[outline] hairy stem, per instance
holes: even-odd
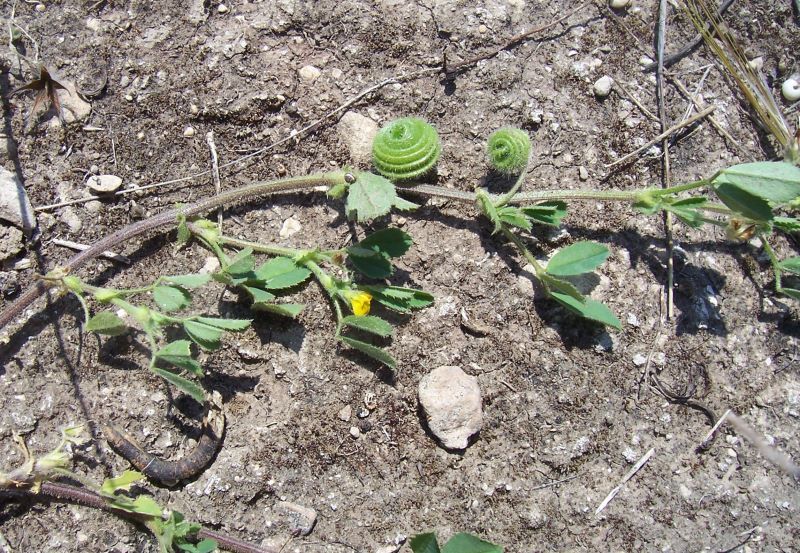
[[[61,268],[67,273],[73,271],[100,255],[103,251],[119,245],[152,230],[176,224],[179,214],[188,217],[204,214],[219,207],[241,202],[261,195],[282,192],[299,191],[320,186],[329,187],[344,183],[345,172],[337,172],[313,174],[308,176],[258,182],[202,199],[193,204],[168,210],[149,218],[129,225],[96,242],[92,246],[69,259]],[[23,293],[0,314],[0,328],[4,327],[47,290],[45,282],[40,281]]]
[[[29,497],[37,499],[45,498],[74,503],[111,513],[121,517],[141,523],[146,524],[152,517],[116,508],[110,504],[101,496],[93,491],[67,484],[54,482],[43,482],[38,493],[28,488],[23,488],[0,490],[0,495],[12,495]],[[222,549],[236,553],[277,553],[276,549],[257,547],[242,541],[211,530],[202,529],[197,532],[197,537],[201,539],[208,538],[215,540]]]
[[[773,270],[775,281],[775,288],[778,293],[782,290],[782,272],[780,268],[780,261],[775,252],[767,240],[763,233],[759,233],[758,237],[762,245],[770,260]]]

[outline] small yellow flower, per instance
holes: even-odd
[[[372,297],[369,293],[361,290],[353,291],[346,295],[355,316],[363,316],[369,314]]]

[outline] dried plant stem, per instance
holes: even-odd
[[[116,508],[95,492],[71,485],[57,482],[43,482],[38,493],[34,492],[30,488],[7,490],[0,490],[0,494],[22,496],[37,499],[47,498],[74,503],[111,513],[121,517],[141,523],[148,521],[151,517],[144,515],[130,512]],[[196,536],[201,539],[209,538],[216,541],[222,549],[236,553],[277,553],[277,549],[257,547],[243,541],[212,530],[201,529]]]

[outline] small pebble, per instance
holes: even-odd
[[[631,0],[610,0],[609,2],[609,6],[613,9],[620,9],[628,7],[631,3]]]
[[[221,14],[227,13],[229,10],[229,9],[224,3],[220,3],[217,8],[217,12]]]
[[[583,166],[578,167],[579,174],[579,178],[581,181],[585,181],[589,178],[589,174],[587,169]]]
[[[796,74],[788,78],[783,84],[781,90],[783,95],[786,100],[792,102],[800,100],[800,75]]]
[[[350,435],[355,439],[357,439],[361,436],[361,432],[358,427],[354,426],[352,426],[349,431]]]
[[[337,417],[341,420],[345,422],[349,421],[352,415],[352,409],[350,405],[346,405],[337,413]]]
[[[485,34],[488,30],[487,26],[482,24],[478,26],[478,32],[481,34]]]
[[[87,180],[86,185],[89,189],[98,194],[110,194],[115,192],[122,186],[122,178],[115,175],[92,175]]]
[[[301,223],[292,217],[290,217],[284,221],[278,235],[282,238],[286,238],[291,236],[299,232],[302,228]]]
[[[321,74],[321,70],[313,65],[307,65],[298,70],[299,77],[303,80],[307,82],[313,82],[319,78]]]
[[[607,97],[610,93],[614,83],[613,79],[610,76],[606,75],[597,80],[594,84],[594,92],[595,96],[599,98],[603,98]]]
[[[45,11],[46,7],[44,4],[40,3],[35,6],[35,11],[40,12],[40,13]]]
[[[632,359],[634,365],[639,366],[643,366],[647,361],[647,357],[641,354],[635,354]]]
[[[191,138],[195,136],[195,130],[192,126],[187,126],[183,132],[183,136],[187,138]]]

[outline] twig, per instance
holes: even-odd
[[[692,53],[703,40],[703,36],[701,34],[697,34],[691,41],[674,53],[663,58],[663,67],[667,68],[673,65]],[[725,0],[718,10],[718,16],[723,15],[727,9],[731,6],[734,0]],[[643,66],[643,72],[650,72],[656,70],[660,62],[656,61]]]
[[[656,80],[656,90],[658,113],[662,132],[667,126],[666,106],[664,96],[664,52],[666,36],[667,0],[660,0],[656,42],[656,59],[657,63]],[[663,210],[667,272],[666,296],[667,310],[667,320],[672,320],[674,316],[674,306],[673,297],[674,293],[673,222],[673,215],[671,211]],[[661,182],[662,188],[668,188],[671,179],[670,172],[669,140],[665,137],[662,141],[662,163]]]
[[[704,118],[715,111],[715,106],[710,106],[692,117],[671,127],[657,136],[641,147],[626,155],[610,164],[606,165],[605,168],[608,169],[626,162],[630,159],[640,154],[665,138],[684,128],[692,125],[699,120]]]
[[[744,149],[740,143],[726,130],[722,127],[718,120],[712,114],[708,118],[709,123],[716,129],[718,133],[738,150],[740,154],[749,159],[753,159],[752,155]],[[688,99],[694,104],[695,108],[699,110],[703,108],[703,104],[697,99],[696,95],[693,95],[675,75],[668,74],[667,79]]]
[[[659,120],[657,116],[652,113],[641,104],[641,102],[620,83],[615,80],[615,86],[633,103],[648,117],[653,120],[658,122]]]
[[[698,446],[699,450],[707,450],[710,444],[710,440],[715,433],[718,429],[723,423],[732,411],[729,408],[719,419],[713,426]]]
[[[219,195],[221,192],[221,182],[219,174],[218,158],[213,136],[213,131],[209,131],[206,135],[206,141],[209,147],[211,157],[212,169],[212,176],[216,194]],[[223,206],[219,206],[217,211],[218,227],[220,234],[223,232]]]
[[[553,487],[572,480],[578,477],[578,475],[574,475],[563,479],[550,482],[538,485],[530,489],[529,491],[535,491],[548,488]]]
[[[72,241],[60,239],[53,239],[52,243],[56,245],[79,251],[84,251],[90,248],[90,246]],[[114,261],[128,265],[131,264],[131,260],[127,256],[106,250],[100,256]]]
[[[621,490],[625,483],[633,477],[648,461],[654,453],[654,448],[652,448],[645,453],[623,478],[620,482],[606,497],[600,504],[595,512],[595,517],[606,508],[606,507]]]
[[[796,479],[800,479],[800,468],[792,460],[789,456],[782,452],[771,446],[753,429],[742,419],[732,412],[727,415],[727,420],[737,433],[741,435],[754,446],[765,459]]]
[[[481,55],[450,65],[445,63],[442,70],[448,77],[463,70],[468,67],[476,64],[481,61],[493,58],[503,51],[508,50],[527,40],[533,35],[549,29],[563,22],[593,3],[591,0],[580,5],[575,9],[561,17],[547,24],[529,31],[521,33],[511,38],[505,43],[486,54]]]

